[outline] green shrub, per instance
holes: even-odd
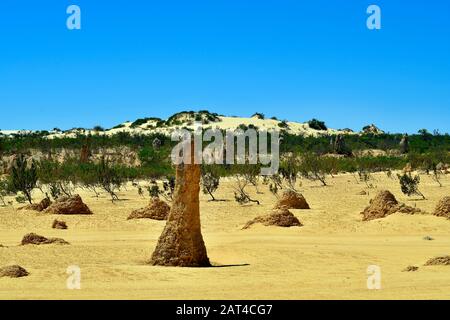
[[[144,124],[148,122],[148,118],[140,118],[142,119],[138,119],[133,122],[130,126],[131,128],[135,128]]]
[[[412,175],[410,174],[404,174],[402,175],[398,175],[400,186],[401,186],[401,190],[405,195],[410,196],[416,195],[421,196],[425,200],[425,196],[419,191],[420,177],[419,175],[412,177]]]
[[[94,125],[93,131],[98,132],[102,132],[106,130],[101,126],[97,125],[95,127]]]
[[[12,167],[11,180],[11,187],[14,192],[22,192],[30,204],[32,203],[32,198],[31,194],[33,189],[36,188],[38,179],[37,174],[36,164],[34,160],[32,160],[30,165],[28,165],[27,160],[23,154],[19,154],[16,158],[14,162]]]
[[[151,198],[159,198],[160,194],[160,190],[158,185],[157,185],[156,181],[153,181],[151,185],[147,187],[147,189]]]
[[[314,118],[315,119],[311,119],[313,120],[308,121],[308,124],[311,129],[320,130],[327,130],[327,125],[326,127],[325,122],[318,120]]]
[[[134,121],[130,126],[131,128],[135,128],[147,123],[148,122],[152,120],[157,122],[158,123],[162,121],[160,118],[150,117],[146,117],[148,118],[141,118]]]
[[[265,115],[263,113],[259,113],[257,112],[255,113],[251,116],[252,118],[255,117],[258,119],[264,120],[265,119]]]
[[[280,122],[279,121],[278,126],[280,128],[285,129],[289,128],[289,126],[285,120],[284,120]]]
[[[288,188],[294,191],[297,191],[296,186],[297,179],[300,172],[300,163],[296,156],[294,155],[290,155],[281,161],[279,171],[280,175],[286,182],[288,186]],[[279,186],[281,187],[281,183]],[[278,188],[275,189],[278,190]]]
[[[16,195],[15,199],[17,203],[22,204],[26,203],[28,199],[27,198],[27,197],[20,193]]]
[[[5,197],[9,195],[10,193],[10,188],[11,190],[9,183],[7,179],[0,179],[0,201],[1,201],[3,206],[6,206]]]
[[[320,181],[324,187],[327,185],[326,180],[326,174],[329,169],[326,165],[326,161],[317,155],[312,153],[308,153],[303,156],[299,169],[300,174],[305,178],[314,181]]]
[[[215,197],[214,196],[214,192],[218,189],[220,182],[220,176],[218,171],[213,169],[216,167],[212,166],[204,165],[203,167],[202,165],[201,180],[202,190],[204,194],[208,194],[211,197],[212,201],[216,201]]]
[[[113,165],[107,160],[103,157],[100,162],[100,163],[97,167],[97,171],[98,185],[111,196],[112,202],[119,199],[117,193],[125,182],[125,177],[121,173],[119,168]]]
[[[250,203],[256,203],[257,205],[261,205],[260,204],[259,200],[253,199],[251,198],[246,189],[246,188],[249,183],[249,182],[246,178],[241,175],[236,175],[235,178],[236,183],[234,187],[234,195],[235,201],[242,205],[245,204],[252,202]]]

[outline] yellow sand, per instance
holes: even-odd
[[[224,182],[216,196],[230,201],[223,202],[208,202],[208,196],[201,195],[201,213],[203,233],[210,260],[218,267],[203,269],[156,267],[145,264],[151,255],[165,222],[150,220],[125,220],[132,210],[146,205],[149,200],[140,197],[135,189],[130,186],[120,194],[123,201],[113,204],[104,196],[98,200],[80,189],[80,194],[95,214],[91,216],[57,216],[17,211],[13,207],[0,208],[0,243],[9,248],[0,248],[0,266],[18,264],[30,271],[30,276],[18,279],[0,278],[0,299],[291,299],[450,299],[450,266],[422,266],[429,258],[450,254],[450,220],[429,215],[409,215],[396,214],[385,219],[362,223],[360,213],[379,188],[390,189],[398,200],[431,212],[440,198],[450,194],[450,177],[445,177],[442,189],[428,177],[422,176],[421,189],[428,199],[424,201],[415,201],[401,194],[397,181],[378,173],[375,183],[377,189],[368,189],[351,175],[342,175],[329,179],[330,186],[322,187],[312,182],[304,182],[301,189],[313,210],[291,210],[305,226],[300,228],[285,228],[256,226],[248,230],[241,230],[244,223],[258,215],[269,213],[276,200],[265,185],[259,188],[264,194],[256,194],[251,187],[252,195],[262,201],[261,205],[240,206],[233,200],[232,182]],[[29,232],[66,239],[72,245],[19,246],[22,236]],[[382,290],[368,290],[366,269],[369,265],[379,265],[382,272]],[[78,265],[81,269],[81,290],[68,290],[66,268],[71,265]],[[55,217],[67,222],[69,230],[51,230],[51,224]],[[420,266],[418,272],[401,272],[408,265]],[[369,192],[368,196],[356,195],[363,189]],[[427,235],[433,236],[434,241],[422,240]],[[43,196],[37,191],[34,197],[38,200]]]

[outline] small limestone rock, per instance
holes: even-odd
[[[292,190],[288,190],[284,192],[282,196],[278,201],[275,207],[275,209],[283,208],[284,207],[288,209],[310,209],[310,207],[303,195],[299,193]]]
[[[18,210],[26,210],[42,212],[43,211],[50,206],[52,202],[51,201],[49,198],[44,198],[42,201],[36,204],[30,204],[24,207],[19,208]]]
[[[442,265],[449,266],[450,264],[450,256],[442,256],[440,257],[436,257],[429,260],[425,263],[425,266],[429,266]]]
[[[289,211],[287,207],[283,207],[275,210],[271,213],[267,215],[258,217],[246,223],[243,229],[247,229],[256,223],[260,223],[266,226],[293,227],[294,226],[300,227],[302,225],[298,219]]]
[[[442,198],[439,202],[435,209],[434,214],[435,216],[444,217],[450,219],[450,196],[445,196],[447,197]]]
[[[419,209],[410,207],[398,202],[393,194],[387,190],[383,190],[378,193],[375,198],[370,201],[370,205],[360,214],[363,214],[363,221],[368,221],[387,217],[387,216],[398,212],[408,214],[412,214],[417,213],[422,211]]]
[[[61,197],[51,205],[44,211],[47,213],[55,214],[72,215],[88,215],[93,213],[91,211],[86,204],[85,205],[79,195],[75,195],[71,197]]]
[[[403,271],[402,269],[402,272],[414,272],[419,270],[419,267],[410,265],[411,266],[406,267]]]
[[[65,244],[63,245],[69,244],[68,242],[63,239],[59,238],[47,238],[43,236],[38,235],[34,233],[29,233],[24,236],[21,242],[21,245],[25,245],[32,244],[36,245],[51,244]]]
[[[66,222],[57,220],[55,219],[52,224],[52,228],[57,229],[61,229],[63,230],[68,229]]]
[[[25,269],[20,266],[16,265],[11,265],[13,266],[9,266],[1,267],[0,270],[0,278],[3,277],[18,278],[27,276],[30,274]]]
[[[153,197],[148,207],[143,208],[139,209],[133,211],[127,219],[146,219],[163,220],[167,220],[170,211],[170,207],[168,204],[156,197]]]

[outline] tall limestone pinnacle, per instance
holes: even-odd
[[[191,161],[192,164],[181,164],[176,166],[176,179],[172,207],[165,227],[158,241],[156,248],[151,257],[150,264],[162,266],[199,267],[208,267],[210,264],[201,232],[199,202],[200,180],[201,173],[200,166]]]

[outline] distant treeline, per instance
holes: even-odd
[[[55,199],[63,195],[71,196],[77,186],[88,189],[98,196],[100,190],[109,194],[113,201],[118,199],[117,193],[130,181],[137,186],[140,194],[144,192],[138,181],[143,180],[150,182],[149,195],[164,194],[171,190],[174,172],[170,157],[174,142],[164,135],[132,135],[128,133],[119,133],[111,136],[101,135],[78,135],[74,137],[57,137],[51,140],[40,134],[19,135],[14,137],[0,136],[0,156],[15,154],[12,164],[6,167],[7,171],[5,176],[0,177],[0,203],[5,204],[4,196],[15,195],[18,202],[28,201],[32,203],[32,191],[38,188],[46,195]],[[444,165],[450,163],[450,135],[431,134],[422,130],[419,134],[409,136],[407,151],[400,149],[400,142],[404,135],[383,134],[379,135],[344,135],[345,148],[340,147],[341,153],[336,152],[336,137],[331,136],[315,137],[304,137],[291,135],[285,133],[281,135],[280,153],[280,167],[278,173],[270,178],[273,192],[282,181],[289,181],[290,186],[295,186],[296,179],[300,177],[320,182],[327,186],[327,177],[344,172],[351,173],[369,185],[370,174],[374,172],[385,172],[391,177],[392,171],[401,169],[420,170],[433,174],[438,183],[440,173],[448,168]],[[238,202],[253,201],[243,190],[248,183],[257,187],[261,166],[248,164],[236,165],[224,165],[202,165],[202,183],[211,196],[221,177],[232,176],[238,179],[239,192],[235,196]],[[100,159],[95,160],[87,155],[98,149],[119,148],[126,147],[135,151],[140,161],[140,166],[120,163],[111,158],[111,154],[100,154]],[[53,157],[52,150],[71,149],[80,151],[72,154],[71,158]],[[161,179],[165,182],[163,190],[155,190],[154,179]],[[361,153],[355,152],[375,149],[396,152],[376,153],[367,152]],[[34,149],[43,153],[45,157],[32,157]],[[415,177],[403,176],[417,184]]]
[[[402,134],[365,134],[363,135],[348,135],[344,136],[346,147],[353,151],[359,151],[377,149],[386,151],[391,150],[398,150],[400,142],[403,136]],[[283,137],[283,141],[279,149],[284,152],[294,152],[298,153],[313,152],[320,154],[331,152],[330,140],[333,138],[331,136],[313,137],[307,137],[297,136],[286,133]],[[437,150],[450,152],[450,135],[432,134],[422,129],[419,134],[409,135],[409,148],[411,152],[423,154]]]
[[[151,146],[156,137],[160,142],[162,148],[169,148],[173,147],[175,143],[170,140],[170,137],[160,134],[141,135],[124,132],[120,132],[110,136],[99,134],[88,135],[78,134],[74,137],[57,137],[49,139],[42,133],[25,134],[12,136],[0,136],[0,152],[9,153],[18,153],[25,152],[31,149],[35,149],[43,151],[58,149],[80,149],[87,144],[93,150],[100,148],[110,148],[126,146],[136,150]],[[280,152],[287,152],[302,153],[313,152],[319,154],[325,154],[333,151],[330,142],[334,136],[304,137],[282,132],[281,137]],[[345,135],[344,138],[346,146],[350,151],[360,151],[364,150],[377,149],[386,151],[399,149],[399,144],[402,138],[403,134],[364,134],[362,135]],[[409,150],[414,153],[422,154],[438,150],[450,152],[450,134],[429,133],[425,130],[420,130],[418,134],[409,135]]]
[[[61,137],[47,138],[45,134],[40,133],[24,134],[19,134],[12,136],[0,136],[0,152],[15,153],[25,152],[31,149],[41,150],[43,152],[54,149],[80,149],[87,144],[93,149],[126,146],[134,148],[137,150],[146,146],[151,146],[155,138],[158,138],[163,144],[165,141],[170,142],[170,138],[160,134],[144,135],[131,134],[126,132],[120,132],[110,136],[98,134],[88,135],[78,134],[74,137]]]

